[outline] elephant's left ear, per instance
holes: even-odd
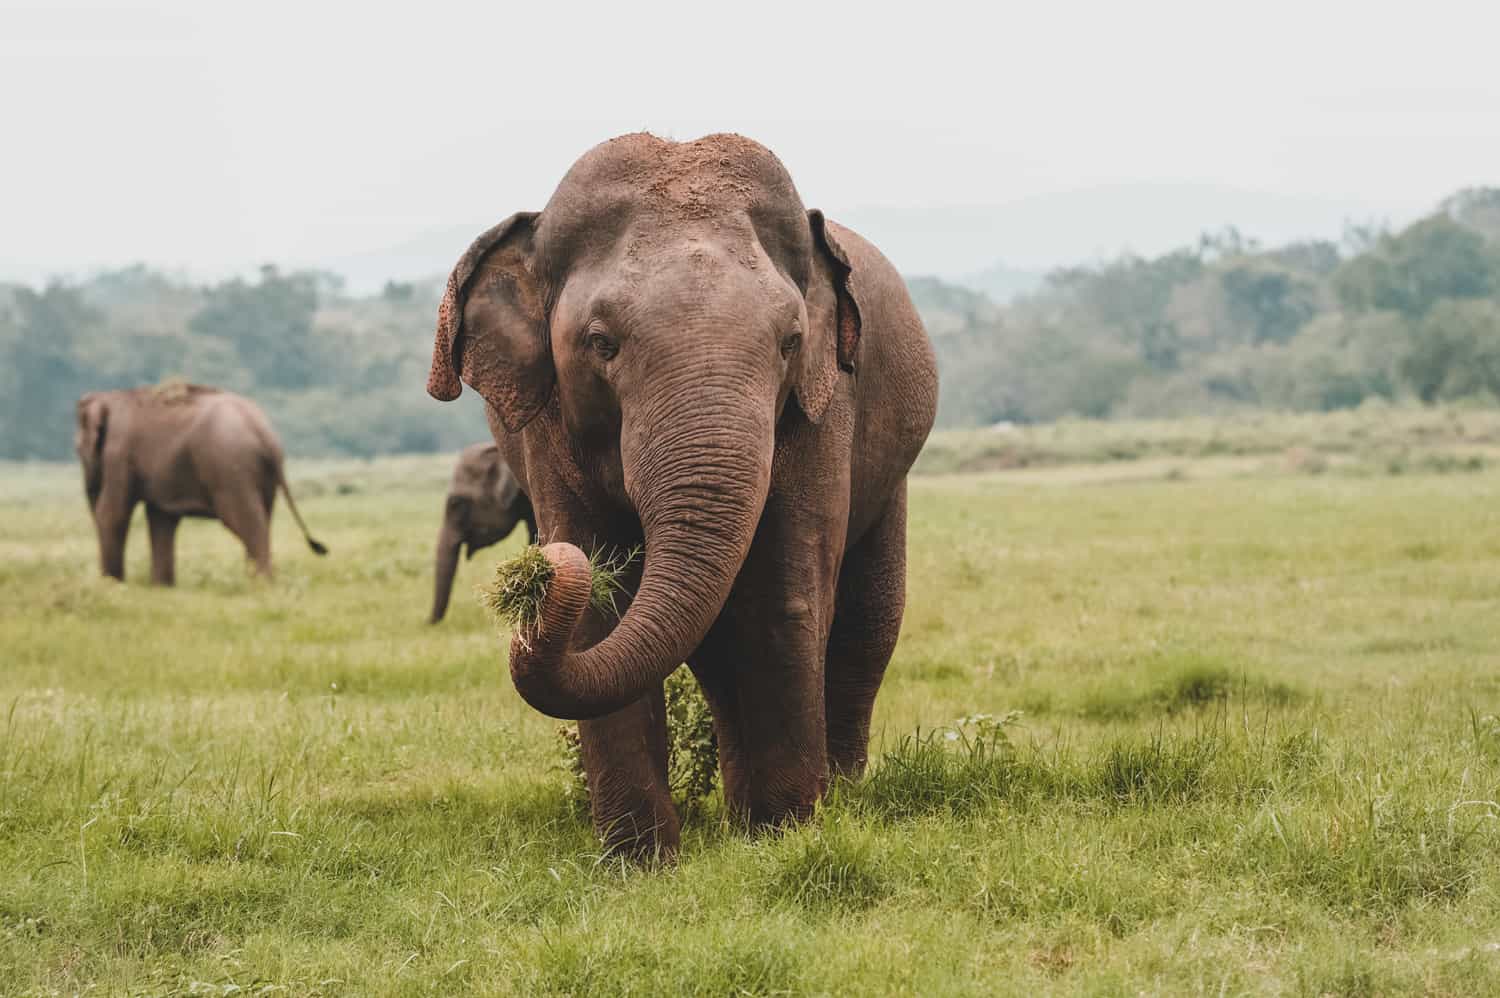
[[[451,273],[440,305],[428,386],[429,395],[447,402],[460,396],[463,381],[476,389],[494,409],[509,432],[518,432],[545,407],[552,393],[554,377],[546,324],[545,292],[533,261],[533,239],[538,213],[518,212],[478,237],[460,259]]]
[[[95,457],[103,447],[108,423],[108,409],[103,396],[98,393],[89,393],[79,399],[76,406],[78,429],[78,441],[80,450]]]
[[[799,404],[814,424],[820,422],[831,399],[841,371],[852,374],[855,370],[861,333],[861,314],[851,286],[852,266],[821,211],[814,209],[807,213],[814,251],[813,269],[806,297],[808,322],[802,354],[803,369],[796,388]]]

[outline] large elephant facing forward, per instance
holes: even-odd
[[[467,547],[467,558],[472,558],[477,551],[503,540],[523,521],[527,526],[529,541],[534,543],[538,537],[535,517],[530,502],[493,443],[480,443],[464,448],[456,463],[446,499],[442,524],[438,535],[435,568],[435,590],[430,622],[439,623],[445,614],[461,553]]]
[[[217,518],[240,539],[258,573],[271,575],[270,520],[277,489],[281,490],[310,548],[321,556],[327,549],[309,535],[285,482],[283,449],[264,414],[253,402],[230,392],[202,385],[170,384],[87,394],[78,400],[75,448],[83,467],[85,491],[96,527],[103,574],[124,580],[124,548],[135,505],[145,503],[151,543],[152,583],[175,584],[175,533],[182,517]]]
[[[667,783],[663,679],[686,660],[703,688],[714,716],[727,804],[752,825],[809,815],[833,774],[860,774],[865,764],[873,702],[897,638],[904,605],[907,474],[935,419],[938,379],[931,345],[897,271],[869,242],[804,206],[785,168],[769,150],[741,136],[715,135],[684,144],[636,133],[600,144],[575,163],[540,213],[517,213],[477,238],[452,271],[438,320],[429,390],[437,399],[456,399],[464,382],[482,394],[494,437],[536,509],[554,571],[535,632],[511,639],[511,677],[523,698],[548,715],[578,719],[595,823],[609,847],[638,855],[672,854],[680,828]],[[624,547],[645,544],[618,621],[589,606],[590,575],[582,546]]]

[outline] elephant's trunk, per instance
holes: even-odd
[[[600,717],[630,704],[661,682],[699,645],[722,609],[745,558],[765,503],[769,486],[773,438],[771,404],[748,411],[744,399],[749,386],[744,381],[649,410],[639,425],[674,430],[622,434],[622,456],[627,464],[626,488],[634,501],[645,535],[645,559],[640,584],[624,616],[606,638],[584,651],[569,650],[572,631],[587,607],[590,588],[589,566],[583,552],[569,543],[553,543],[543,549],[555,567],[535,633],[513,637],[510,654],[511,675],[521,697],[541,712],[564,719]],[[701,402],[706,395],[723,402]]]
[[[435,587],[433,604],[429,622],[435,624],[443,619],[449,601],[463,542],[462,533],[446,515],[438,536],[435,563]]]

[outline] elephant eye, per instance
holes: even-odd
[[[607,336],[596,332],[589,335],[587,341],[589,348],[602,358],[606,360],[614,358],[618,352],[618,344]]]
[[[790,357],[801,345],[802,337],[800,333],[793,333],[786,336],[781,342],[780,351],[783,357]]]

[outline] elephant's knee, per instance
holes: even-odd
[[[773,638],[793,642],[815,640],[819,632],[819,617],[818,608],[812,600],[800,593],[790,593],[781,598],[776,609],[776,618],[773,624]]]

